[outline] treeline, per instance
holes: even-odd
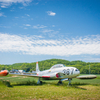
[[[81,61],[71,61],[59,59],[52,59],[48,60],[40,61],[37,63],[39,63],[39,67],[41,71],[44,70],[51,68],[53,65],[58,64],[63,64],[67,66],[71,66],[75,67],[79,69],[81,74],[88,74],[89,72],[89,65],[90,67],[90,73],[93,74],[100,74],[100,63],[92,63],[88,62],[88,63]],[[27,72],[35,71],[36,69],[36,63],[35,62],[33,63],[17,63],[10,65],[0,65],[0,70],[4,70],[5,69],[9,70],[9,71],[13,69],[24,70]]]

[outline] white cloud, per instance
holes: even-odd
[[[31,16],[29,14],[24,14],[29,17]]]
[[[52,27],[55,27],[55,25],[52,25]]]
[[[25,6],[29,3],[33,1],[31,0],[0,0],[0,6],[3,8],[5,8],[9,6],[13,3],[21,3]]]
[[[39,32],[41,32],[45,35],[48,35],[51,39],[51,37],[55,37],[55,35],[56,35],[60,32],[58,31],[57,31],[49,29],[43,29]]]
[[[51,30],[53,29],[49,29],[45,28],[48,26],[40,25],[39,24],[32,27],[35,29],[39,29],[39,32],[41,32],[45,35],[48,35],[50,38],[55,36],[55,34],[59,33],[59,31]],[[53,27],[54,27],[54,26],[53,25]]]
[[[29,24],[24,24],[24,26],[32,26]]]
[[[0,33],[0,51],[3,52],[22,52],[23,54],[36,55],[54,55],[61,56],[78,55],[85,54],[96,55],[100,55],[100,35],[96,36],[97,37],[92,36],[92,37],[81,38],[81,37],[77,39],[73,38],[75,39],[68,39],[64,40],[66,39],[60,40],[61,39],[55,40],[51,40],[43,39],[42,36],[30,36],[32,37],[22,36],[14,35],[4,34]]]
[[[3,13],[0,13],[0,17],[3,16]]]
[[[32,27],[35,29],[42,29],[48,26],[40,25],[39,24]]]
[[[32,4],[37,5],[40,3],[38,2]]]
[[[51,11],[47,11],[47,14],[51,16],[55,16],[56,14],[56,13]]]
[[[29,29],[25,27],[24,29]]]
[[[54,32],[53,31],[55,30],[45,29],[41,31],[44,33]]]
[[[6,8],[6,6],[2,5],[1,8]]]
[[[24,7],[19,7],[19,9],[24,9]]]
[[[20,17],[15,17],[16,19]]]
[[[4,14],[4,13],[1,12],[0,14],[0,18],[1,16],[6,17]]]

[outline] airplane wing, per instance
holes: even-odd
[[[36,74],[32,73],[26,73],[28,72],[24,73],[15,73],[17,72],[13,73],[12,72],[8,74],[15,75],[22,76],[35,77],[48,78],[56,77],[57,78],[63,78],[64,74],[63,76],[63,73],[54,73],[42,75],[39,75],[35,73]]]
[[[40,76],[39,76],[33,73],[9,73],[10,75],[14,75],[23,76],[36,77],[42,77]]]
[[[80,79],[93,79],[97,77],[96,75],[81,75],[83,76],[78,76],[75,78]]]
[[[51,78],[50,77],[49,75],[40,75],[32,73],[8,73],[11,75],[15,75],[22,76],[35,77],[47,78]]]

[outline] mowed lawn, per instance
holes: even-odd
[[[89,80],[83,80],[73,79],[72,82],[72,86],[67,86],[68,82],[63,82],[63,85],[57,85],[57,82],[59,81],[43,81],[45,82],[41,85],[37,85],[34,83],[30,85],[26,83],[28,82],[32,82],[32,81],[36,82],[38,80],[31,77],[14,77],[10,76],[4,77],[0,77],[0,80],[3,80],[10,81],[10,82],[12,86],[13,87],[8,87],[1,83],[0,84],[0,100],[100,100],[100,76],[98,75],[97,79]]]

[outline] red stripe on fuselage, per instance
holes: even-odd
[[[50,78],[50,76],[41,76],[44,78]]]

